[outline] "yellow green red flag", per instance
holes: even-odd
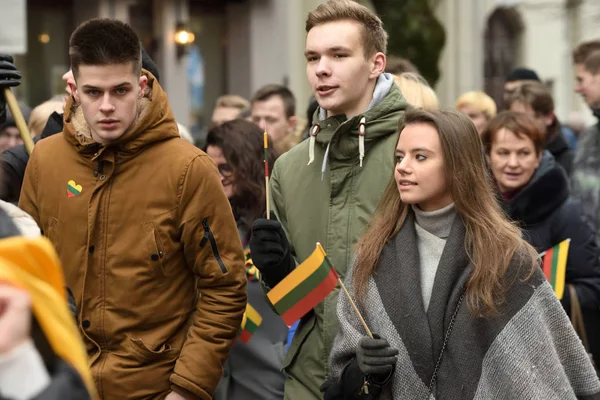
[[[566,239],[555,246],[543,252],[542,268],[545,276],[553,288],[559,300],[563,297],[565,285],[566,267],[570,242],[571,239]]]
[[[255,332],[258,327],[262,322],[262,318],[258,312],[248,303],[246,307],[246,310],[243,316],[241,327],[240,340],[244,343],[248,343],[251,337]]]
[[[269,292],[267,296],[277,312],[288,326],[294,325],[294,323],[327,297],[332,290],[336,287],[338,279],[338,275],[328,259],[324,250],[318,242],[315,251],[301,264]]]

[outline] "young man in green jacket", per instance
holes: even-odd
[[[313,93],[319,104],[309,138],[279,158],[275,165],[271,181],[272,207],[277,220],[258,219],[254,224],[250,246],[255,264],[262,272],[265,285],[272,288],[314,251],[317,241],[324,246],[329,258],[342,279],[351,260],[354,246],[363,232],[393,172],[398,123],[408,105],[389,74],[385,74],[387,35],[379,18],[365,7],[349,0],[331,0],[309,13],[306,25],[306,49],[307,75]],[[285,387],[285,399],[319,399],[323,396],[319,389],[328,375],[328,358],[338,327],[336,308],[338,293],[338,288],[302,319],[283,365],[288,376]]]

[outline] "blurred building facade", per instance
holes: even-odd
[[[0,16],[0,37],[4,38],[22,31],[25,44],[21,47],[12,47],[0,39],[0,51],[13,52],[18,66],[24,73],[23,85],[15,90],[19,98],[33,106],[65,91],[60,76],[69,69],[68,40],[73,29],[84,20],[95,17],[117,18],[131,24],[138,32],[146,49],[156,62],[161,75],[161,85],[167,90],[177,121],[191,128],[195,134],[206,129],[216,98],[225,93],[238,94],[248,98],[258,88],[268,83],[287,85],[297,97],[297,114],[304,116],[310,93],[305,73],[304,48],[305,35],[304,24],[307,13],[326,0],[52,0],[2,0],[10,3],[9,12]],[[440,60],[441,77],[435,87],[442,105],[452,107],[456,98],[466,90],[485,90],[499,101],[505,76],[516,66],[533,68],[552,89],[555,98],[557,114],[564,119],[573,111],[581,111],[591,120],[590,114],[578,96],[573,93],[574,75],[570,57],[571,49],[582,40],[600,38],[600,0],[430,0],[435,7],[436,14],[446,29],[446,44]],[[195,35],[195,41],[181,53],[174,39],[179,21]],[[3,31],[9,25],[11,32]]]
[[[439,0],[436,12],[446,29],[447,39],[440,63],[442,76],[436,87],[442,106],[453,106],[458,95],[469,90],[484,90],[500,101],[504,78],[515,67],[523,66],[535,70],[543,81],[550,87],[554,95],[556,112],[559,118],[565,119],[573,112],[581,112],[589,122],[593,120],[590,110],[573,91],[575,80],[570,51],[583,40],[600,39],[600,1],[596,0]]]
[[[56,0],[50,2],[43,0],[7,0],[14,6],[23,7],[25,15],[23,22],[11,27],[13,31],[23,30],[25,45],[22,51],[15,51],[0,41],[0,51],[12,53],[18,66],[24,73],[23,85],[15,90],[20,99],[34,106],[56,95],[64,94],[64,84],[60,78],[69,68],[68,40],[74,28],[87,19],[97,17],[115,18],[131,24],[139,34],[144,46],[156,63],[161,75],[161,85],[166,89],[177,121],[197,132],[205,128],[209,120],[215,100],[222,94],[233,93],[249,98],[254,91],[265,84],[272,83],[288,85],[298,98],[298,114],[304,115],[310,92],[305,76],[304,47],[304,24],[307,13],[324,1],[320,0]],[[195,36],[195,41],[180,52],[174,38],[179,21]],[[0,16],[0,26],[7,26],[7,21],[15,16]]]

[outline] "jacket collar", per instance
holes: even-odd
[[[515,195],[512,199],[504,201],[504,207],[513,220],[520,221],[527,225],[538,223],[542,221],[546,218],[566,201],[570,194],[568,179],[565,172],[555,161],[552,155],[547,150],[543,154],[541,163],[528,184]]]

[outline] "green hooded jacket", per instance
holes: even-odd
[[[398,138],[398,123],[408,105],[397,86],[390,82],[391,78],[386,74],[380,77],[374,93],[373,106],[366,112],[347,120],[343,115],[331,117],[318,122],[320,130],[316,136],[314,146],[314,162],[308,165],[311,140],[306,140],[279,158],[274,167],[271,180],[271,196],[273,210],[283,226],[297,261],[302,262],[314,251],[317,241],[321,243],[342,281],[353,256],[354,248],[370,219],[386,186],[393,175],[395,146]],[[338,329],[336,307],[339,286],[310,313],[302,318],[284,362],[284,368],[288,375],[285,391],[285,399],[322,399],[319,388],[328,375],[328,359],[332,344]],[[364,157],[361,168],[359,161],[359,122],[365,117]],[[325,111],[317,109],[315,121]]]

